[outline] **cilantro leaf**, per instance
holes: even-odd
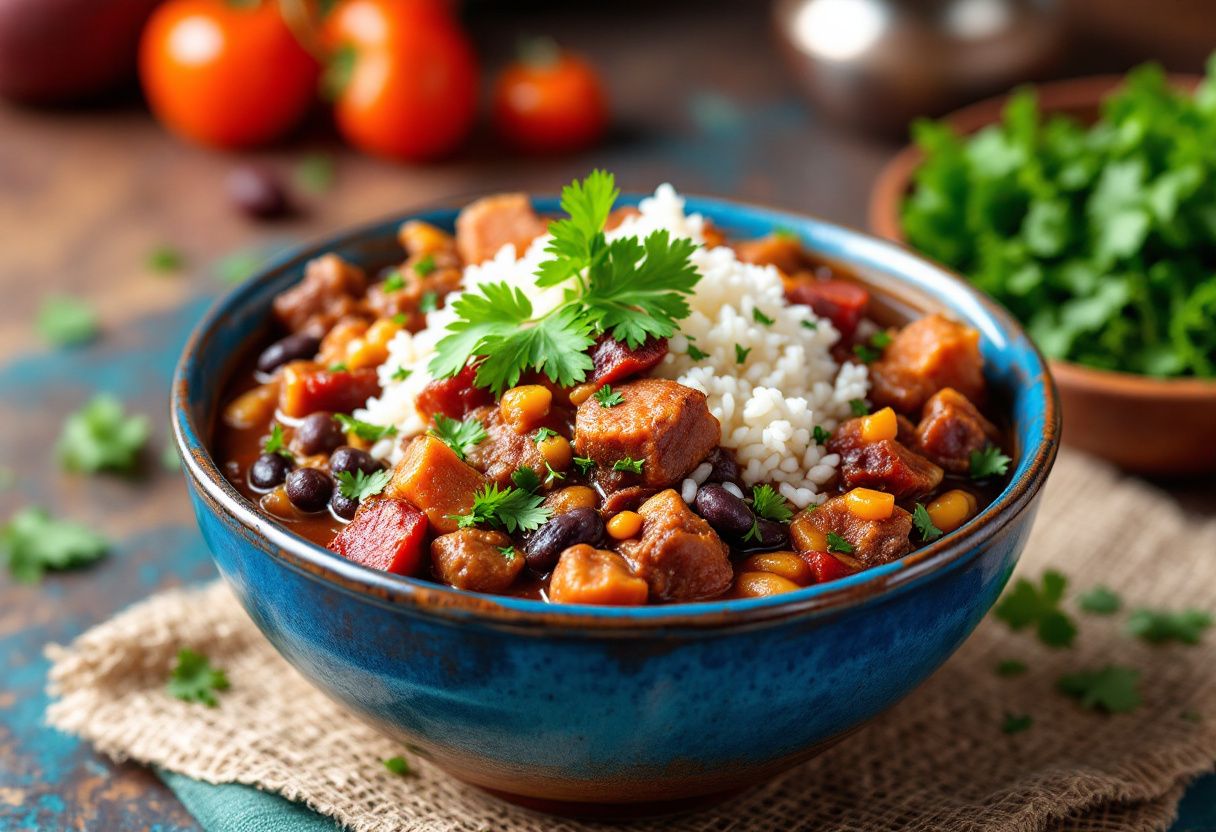
[[[185,263],[185,258],[181,251],[169,245],[162,245],[153,249],[149,254],[147,260],[147,267],[153,271],[163,273],[179,271]]]
[[[753,307],[753,320],[757,323],[767,326],[772,326],[776,321],[762,312],[758,307]]]
[[[610,408],[618,405],[624,402],[624,398],[622,394],[613,390],[610,385],[605,385],[597,390],[594,396],[597,402],[604,408]]]
[[[362,470],[339,472],[336,476],[339,493],[345,498],[362,502],[367,498],[381,493],[392,479],[392,472],[386,469],[367,474]]]
[[[489,525],[496,528],[501,528],[512,534],[518,531],[531,531],[543,525],[552,515],[552,510],[542,505],[543,498],[524,490],[511,487],[500,489],[496,483],[488,483],[475,494],[472,509],[467,515],[453,515],[461,528],[479,525]]]
[[[416,261],[412,267],[415,273],[424,278],[428,276],[435,271],[436,267],[434,256],[428,253]]]
[[[391,293],[399,291],[405,288],[405,281],[404,277],[399,270],[394,269],[388,273],[381,286],[383,292],[387,293]]]
[[[293,454],[286,445],[282,428],[278,423],[274,423],[271,427],[271,433],[262,445],[262,452],[266,454],[277,454],[290,459],[293,458]]]
[[[913,524],[920,535],[922,541],[927,542],[933,541],[943,534],[942,530],[936,527],[925,506],[918,502],[915,505],[912,518]]]
[[[534,493],[538,491],[541,485],[541,481],[539,476],[532,467],[522,466],[512,473],[512,480],[516,487],[522,490],[530,493]]]
[[[1100,615],[1108,615],[1118,612],[1122,605],[1122,601],[1119,595],[1103,585],[1098,585],[1079,597],[1079,606],[1083,611]]]
[[[869,406],[864,399],[852,399],[848,402],[852,415],[855,417],[860,417],[868,415],[870,410]]]
[[[138,465],[140,453],[149,439],[150,431],[148,420],[140,415],[127,415],[118,400],[106,394],[100,394],[91,399],[82,409],[72,414],[66,419],[56,447],[58,457],[66,470],[90,473],[107,471],[125,474],[132,474]]]
[[[62,570],[86,565],[102,558],[110,547],[106,539],[89,528],[78,524],[53,519],[43,508],[28,507],[17,512],[0,528],[0,561],[5,564],[15,580],[28,583],[38,582],[46,570]]]
[[[1011,629],[1018,631],[1033,625],[1041,642],[1052,647],[1066,647],[1071,645],[1076,635],[1076,627],[1072,620],[1060,607],[1067,580],[1062,574],[1049,570],[1043,574],[1038,588],[1028,579],[1019,579],[1011,590],[1006,593],[994,608],[994,615],[1005,622]]]
[[[1109,665],[1099,670],[1078,672],[1061,676],[1056,683],[1059,691],[1078,700],[1083,708],[1114,714],[1133,711],[1141,704],[1142,700],[1138,690],[1138,683],[1141,675],[1139,671],[1116,665]]]
[[[831,438],[831,434],[821,426],[815,425],[813,429],[813,440],[819,445],[824,445]]]
[[[206,656],[189,648],[182,648],[178,654],[167,684],[167,690],[170,695],[187,702],[197,702],[213,708],[219,705],[214,693],[229,689],[229,682],[224,671],[213,667]]]
[[[1019,715],[1010,713],[1007,713],[1002,724],[1002,732],[1008,735],[1012,735],[1026,731],[1032,726],[1033,720],[1031,716],[1023,714]]]
[[[752,487],[752,510],[758,517],[782,523],[788,522],[792,518],[793,513],[784,497],[767,484]]]
[[[548,230],[552,237],[545,250],[554,257],[541,264],[536,285],[541,288],[557,285],[573,276],[579,269],[587,266],[603,256],[605,243],[602,230],[619,194],[612,175],[598,169],[593,171],[582,182],[574,181],[562,189],[560,205],[569,217],[551,223]]]
[[[736,363],[741,365],[745,363],[749,354],[753,350],[750,347],[745,349],[741,345],[736,343],[734,347],[736,359]]]
[[[687,355],[694,360],[702,360],[709,357],[708,354],[698,348],[690,342],[687,349]]]
[[[866,344],[855,344],[852,349],[855,356],[863,363],[871,363],[878,360],[881,356],[880,352]]]
[[[438,294],[434,291],[427,291],[422,294],[419,301],[419,312],[428,313],[435,311],[438,307]]]
[[[532,316],[532,303],[520,289],[511,287],[504,282],[480,284],[475,290],[461,293],[451,305],[458,318],[446,327],[447,334],[436,344],[436,354],[427,367],[435,378],[447,378],[462,371],[471,356],[486,354],[491,339],[507,338],[523,326]]]
[[[592,459],[587,457],[574,457],[572,461],[582,476],[589,476],[596,466],[596,462]]]
[[[614,462],[612,469],[614,471],[627,472],[637,474],[641,474],[645,459],[634,459],[627,456]]]
[[[1213,616],[1205,611],[1194,609],[1176,611],[1137,609],[1129,616],[1127,623],[1127,632],[1151,644],[1162,644],[1172,641],[1192,645],[1199,644],[1204,633],[1213,623]]]
[[[397,427],[390,425],[384,426],[378,425],[354,418],[348,414],[339,413],[334,416],[345,433],[352,434],[365,441],[374,443],[380,439],[397,436]]]
[[[854,546],[835,532],[829,531],[826,536],[827,547],[829,553],[851,554],[854,550]]]
[[[801,326],[806,329],[813,331],[818,331],[818,322],[810,319],[806,319],[799,322]]]
[[[990,443],[982,451],[972,451],[970,455],[970,463],[969,474],[974,479],[982,479],[994,476],[1004,476],[1012,459],[1001,452],[1000,448]]]
[[[391,773],[400,776],[407,776],[413,773],[407,761],[401,756],[395,756],[384,760],[383,759],[382,763],[386,770]]]
[[[98,321],[97,316],[91,305],[82,300],[66,296],[52,296],[44,300],[37,314],[36,325],[43,338],[54,346],[74,346],[91,342],[98,334]]]
[[[558,435],[556,431],[547,427],[541,427],[536,430],[533,436],[533,440],[535,444],[539,445],[547,439]]]
[[[400,382],[405,380],[412,374],[412,370],[407,369],[403,367],[398,367],[390,376],[391,380],[395,382]]]
[[[1005,677],[1012,677],[1022,675],[1028,671],[1027,664],[1019,660],[1003,660],[996,665],[996,672],[998,676]]]
[[[482,423],[474,418],[467,418],[461,421],[450,418],[440,413],[436,413],[433,417],[435,427],[427,432],[445,443],[455,453],[459,459],[464,460],[468,452],[474,447],[487,439],[488,435]]]

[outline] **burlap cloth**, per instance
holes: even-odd
[[[1123,634],[1126,613],[1104,618],[1077,612],[1076,594],[1100,582],[1122,593],[1128,605],[1216,608],[1216,522],[1187,518],[1162,494],[1077,455],[1063,454],[1051,479],[1036,527],[1017,574],[1036,578],[1048,566],[1071,577],[1069,609],[1076,614],[1081,631],[1074,649],[1050,650],[990,616],[946,666],[896,708],[829,752],[727,804],[700,814],[630,825],[637,832],[664,830],[1156,830],[1169,825],[1186,782],[1216,762],[1216,634],[1197,646],[1149,646]],[[158,765],[202,780],[252,784],[306,804],[358,831],[413,830],[444,832],[561,830],[573,832],[604,827],[541,816],[497,802],[411,757],[415,776],[393,776],[380,763],[404,750],[350,716],[307,684],[274,652],[223,585],[160,594],[88,632],[67,648],[52,646],[50,724],[83,737],[112,757]],[[1144,705],[1131,714],[1109,716],[1087,712],[1053,689],[1059,674],[1113,662],[1141,669]],[[164,692],[167,673],[180,646],[201,650],[228,673],[232,686],[213,710],[172,699]],[[1030,714],[1035,723],[1024,733],[1005,735],[1001,728],[1005,713]],[[1031,668],[1023,677],[1000,678],[993,667],[1003,659],[1021,659]]]

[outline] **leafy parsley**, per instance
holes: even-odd
[[[606,332],[635,349],[651,338],[669,337],[676,333],[678,321],[690,314],[687,299],[700,276],[689,259],[697,245],[688,239],[672,239],[666,231],[654,231],[641,242],[632,237],[607,241],[602,229],[618,193],[612,175],[596,170],[581,183],[575,182],[563,189],[561,204],[568,217],[548,225],[552,238],[545,251],[551,256],[538,267],[536,284],[540,289],[569,283],[563,303],[537,317],[526,294],[501,282],[484,284],[462,294],[452,305],[456,320],[449,324],[428,367],[436,379],[458,374],[473,356],[485,356],[478,364],[474,383],[498,393],[515,384],[526,369],[538,370],[560,385],[569,386],[584,381],[593,364],[587,353],[597,335]]]
[[[942,536],[942,530],[935,526],[925,506],[918,502],[915,505],[912,520],[914,526],[919,533],[923,542],[930,542]]]
[[[990,444],[980,451],[972,451],[970,455],[970,465],[969,474],[974,479],[982,479],[994,476],[1003,476],[1006,472],[1011,459],[1007,456],[995,445]]]
[[[282,428],[278,423],[272,425],[270,434],[263,444],[262,449],[263,453],[268,454],[277,454],[289,458],[293,458],[293,455],[286,445]]]
[[[512,480],[516,487],[524,491],[531,493],[537,492],[541,485],[541,479],[534,469],[527,466],[519,468],[512,473]]]
[[[996,665],[996,672],[998,676],[1009,678],[1022,675],[1026,673],[1028,669],[1026,664],[1019,660],[1003,660]]]
[[[412,774],[411,768],[408,762],[401,756],[394,756],[394,757],[383,760],[382,763],[386,770],[394,775],[405,776]]]
[[[435,311],[438,307],[438,296],[436,292],[432,291],[426,291],[421,297],[419,303],[419,310],[424,313],[429,313]]]
[[[450,418],[440,413],[436,413],[433,418],[435,426],[427,432],[444,442],[456,455],[459,459],[464,460],[468,452],[475,446],[486,440],[488,435],[481,422],[473,418],[469,418],[462,421]]]
[[[860,417],[868,415],[870,410],[869,406],[864,399],[857,398],[849,401],[850,411],[854,417]]]
[[[37,314],[36,325],[43,338],[54,346],[75,346],[91,342],[98,334],[98,321],[97,316],[91,305],[81,300],[65,296],[53,296],[45,299]]]
[[[853,553],[854,549],[853,545],[835,532],[829,531],[826,536],[828,552],[833,553],[849,554]]]
[[[690,342],[688,346],[687,353],[692,360],[702,360],[708,358],[708,354],[698,348]]]
[[[415,273],[424,278],[428,276],[436,270],[436,264],[433,255],[428,253],[413,264],[413,269]]]
[[[1122,606],[1122,600],[1120,596],[1105,586],[1098,585],[1079,597],[1079,605],[1082,610],[1089,613],[1101,615],[1109,615],[1118,612]]]
[[[546,427],[542,427],[537,429],[533,437],[533,440],[535,444],[539,445],[547,439],[558,435],[555,430]]]
[[[1043,573],[1039,587],[1026,579],[1019,579],[1011,591],[1007,592],[994,609],[994,614],[1012,629],[1018,631],[1033,625],[1041,642],[1052,647],[1066,647],[1071,645],[1078,631],[1072,620],[1060,607],[1067,582],[1065,575],[1049,570]]]
[[[349,371],[348,365],[344,362],[336,362],[327,366],[327,371],[331,373],[340,373]]]
[[[752,493],[752,510],[758,517],[782,523],[788,522],[794,516],[784,497],[767,484],[757,486],[753,486]]]
[[[103,557],[110,546],[105,538],[83,525],[53,519],[43,508],[28,507],[17,512],[0,529],[0,562],[4,563],[15,580],[27,583],[38,582],[46,570],[62,570],[86,565]]]
[[[579,471],[581,475],[587,476],[596,468],[596,463],[593,459],[586,457],[574,457],[572,461]]]
[[[94,397],[80,410],[70,415],[65,422],[56,447],[59,459],[67,470],[89,473],[107,471],[128,474],[133,473],[138,465],[140,453],[149,439],[150,431],[148,420],[140,415],[127,415],[119,401],[111,396],[103,394]]]
[[[339,494],[344,497],[351,500],[363,501],[367,498],[381,493],[392,479],[391,471],[384,469],[368,474],[361,470],[339,472],[336,476]]]
[[[1079,672],[1062,676],[1057,680],[1057,690],[1078,700],[1083,708],[1102,711],[1113,714],[1134,711],[1142,702],[1138,689],[1141,672],[1117,665],[1109,665],[1099,670]]]
[[[150,270],[161,273],[168,273],[180,270],[185,262],[184,255],[176,248],[166,245],[161,245],[152,250],[149,254],[147,260],[147,266]]]
[[[1198,644],[1202,639],[1203,634],[1213,623],[1212,615],[1202,610],[1192,609],[1177,611],[1139,609],[1132,612],[1127,622],[1127,632],[1152,644],[1161,644],[1174,641],[1190,645]]]
[[[398,367],[391,375],[390,377],[392,381],[397,382],[403,381],[409,377],[412,373],[412,371],[403,367]]]
[[[750,347],[745,349],[740,345],[736,343],[734,347],[737,364],[741,365],[745,363],[749,354],[753,350]]]
[[[757,323],[767,326],[772,326],[776,321],[762,312],[758,307],[753,307],[753,320]]]
[[[625,401],[622,394],[613,390],[610,385],[603,385],[594,395],[597,402],[604,408],[610,408],[621,404]]]
[[[335,418],[339,423],[343,431],[348,434],[353,434],[360,439],[373,443],[381,439],[397,435],[397,428],[391,425],[383,426],[357,419],[347,414],[335,414]]]
[[[806,319],[799,322],[802,327],[812,331],[818,331],[818,322],[810,319]]]
[[[889,331],[885,330],[878,330],[869,338],[869,343],[876,349],[882,350],[889,346],[893,339]]]
[[[213,668],[206,656],[189,648],[182,648],[179,652],[167,684],[167,689],[170,695],[187,702],[197,702],[213,708],[219,705],[214,693],[229,689],[230,685],[224,670]]]
[[[1007,713],[1002,724],[1002,732],[1008,735],[1012,735],[1026,731],[1032,726],[1033,720],[1031,716],[1023,714],[1017,714]]]
[[[627,472],[637,474],[641,474],[645,459],[633,459],[627,456],[614,462],[613,467],[613,471]]]
[[[817,424],[813,429],[813,438],[816,443],[820,445],[824,445],[831,438],[831,434],[827,430]]]
[[[393,322],[399,326],[405,326],[408,321],[408,316],[404,313],[399,312],[393,315],[391,319]]]
[[[396,292],[402,290],[405,286],[405,280],[400,271],[394,269],[387,276],[382,284],[382,290],[387,293]]]
[[[862,363],[871,363],[880,359],[883,354],[883,350],[892,342],[892,336],[885,330],[877,330],[865,344],[856,344],[853,348],[854,353]]]
[[[496,483],[488,483],[474,495],[474,502],[469,514],[452,516],[462,528],[483,524],[503,529],[510,533],[521,531],[531,531],[543,525],[552,515],[552,510],[541,505],[543,497],[524,490],[511,487],[500,489]]]

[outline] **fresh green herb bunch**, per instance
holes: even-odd
[[[902,208],[902,223],[911,244],[969,276],[972,282],[1014,311],[1047,355],[1095,367],[1165,377],[1216,377],[1216,226],[1216,57],[1209,61],[1207,78],[1192,95],[1172,88],[1159,66],[1145,65],[1129,73],[1125,86],[1104,102],[1100,119],[1090,128],[1070,118],[1041,116],[1033,91],[1021,90],[1010,99],[1001,122],[962,139],[945,123],[919,122],[913,136],[927,158],[915,175],[915,188]]]

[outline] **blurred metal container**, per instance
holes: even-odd
[[[1057,0],[776,0],[773,12],[779,42],[793,74],[811,101],[831,117],[846,124],[884,132],[901,133],[913,117],[940,114],[974,99],[1024,81],[1046,76],[1062,56],[1065,33],[1064,16]]]

